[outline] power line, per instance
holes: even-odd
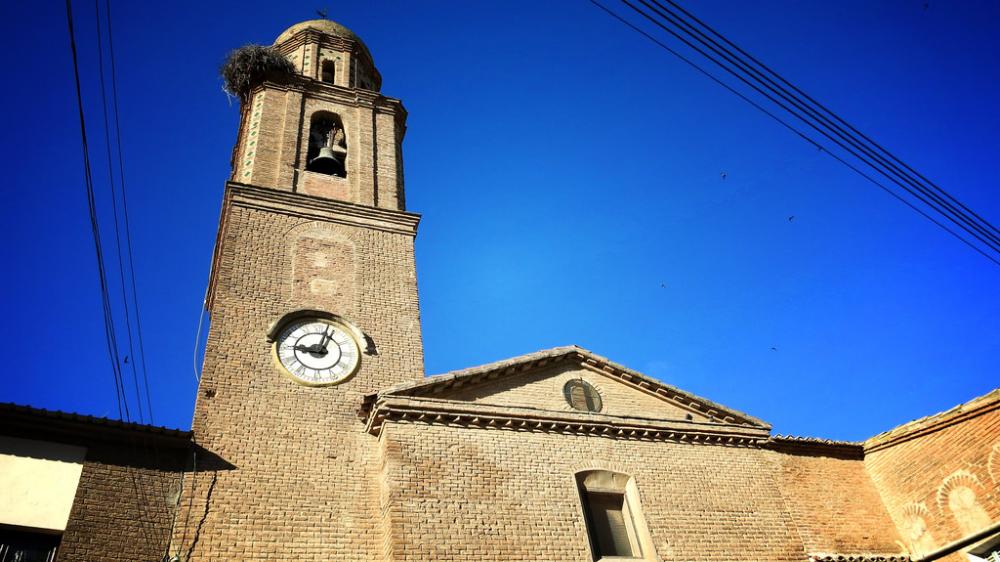
[[[108,173],[109,186],[110,186],[116,250],[120,283],[120,290],[126,328],[126,338],[129,354],[126,358],[126,362],[132,372],[132,376],[136,399],[136,404],[140,423],[144,422],[144,411],[139,390],[138,377],[135,366],[135,355],[132,335],[131,316],[127,291],[126,273],[122,251],[122,243],[118,210],[118,200],[113,169],[114,163],[111,149],[110,130],[108,118],[108,105],[105,84],[104,58],[100,18],[98,9],[99,5],[95,0],[95,16],[100,90]],[[127,357],[133,357],[131,363],[127,362]]]
[[[112,87],[113,111],[115,128],[122,202],[122,207],[127,248],[128,266],[130,273],[131,291],[135,317],[136,334],[139,352],[139,359],[144,383],[148,412],[150,423],[154,422],[148,371],[146,365],[142,329],[141,313],[139,303],[135,270],[127,198],[127,191],[125,178],[118,96],[116,63],[113,36],[110,0],[105,0],[105,12],[108,35],[108,40],[110,60],[110,74]]]
[[[841,123],[904,168],[925,182],[939,191],[964,210],[988,226],[994,232],[1000,232],[997,228],[942,189],[933,182],[908,165],[888,150],[832,111],[759,60],[744,50],[707,24],[685,9],[673,0],[665,0],[699,25],[721,40],[769,74],[773,76],[820,109]]]
[[[87,137],[77,51],[72,13],[71,0],[66,0],[66,11],[75,82],[75,88],[80,122],[85,186],[87,198],[89,218],[96,256],[105,331],[105,339],[114,379],[118,407],[119,419],[126,420],[130,419],[127,401],[124,394],[124,387],[118,361],[117,342],[111,309],[100,233],[98,223]]]
[[[797,118],[882,175],[945,218],[954,223],[992,250],[1000,252],[993,244],[996,229],[973,213],[975,220],[941,197],[948,198],[962,209],[967,209],[947,193],[936,193],[881,155],[872,151],[851,134],[812,109],[793,94],[751,68],[747,62],[698,31],[674,12],[669,13],[675,17],[666,21],[725,58],[728,62],[744,72],[751,70],[749,79],[743,76],[627,0],[622,0],[626,5],[700,54],[715,63],[766,98]],[[589,1],[633,30],[642,35],[796,134],[860,175],[999,266],[1000,261],[982,249],[844,159],[821,145],[813,139],[683,55],[595,0]],[[798,109],[806,110],[812,121],[760,88],[758,84],[779,95]],[[647,7],[663,17],[663,12],[651,6],[644,0],[639,0]],[[857,153],[855,149],[864,151],[874,162]],[[661,8],[669,10],[656,0],[651,0]],[[697,33],[685,32],[685,27],[692,30]],[[913,169],[903,164],[908,171]],[[932,187],[943,192],[936,185]],[[823,106],[824,111],[832,113]],[[844,146],[847,141],[851,146]]]
[[[119,176],[121,191],[124,225],[119,225],[118,198],[115,189],[113,167],[114,159],[111,152],[111,133],[108,120],[108,103],[105,85],[106,79],[101,27],[100,0],[95,0],[94,6],[100,87],[108,163],[108,176],[111,193],[118,264],[121,284],[120,288],[127,329],[129,352],[133,359],[130,363],[140,422],[144,421],[143,412],[132,333],[129,305],[130,296],[134,306],[139,343],[150,423],[152,423],[152,409],[144,361],[144,351],[141,346],[141,323],[139,314],[127,210],[127,201],[117,98],[117,88],[114,63],[113,38],[110,16],[110,1],[105,0],[105,14],[107,19],[114,102],[114,110]],[[130,471],[133,492],[139,503],[139,525],[147,543],[153,544],[152,531],[149,527],[151,501],[149,488],[143,480],[141,472]],[[158,467],[160,462],[157,446],[151,447],[144,437],[139,437],[140,446],[130,439],[129,444],[133,454],[152,458]],[[128,260],[127,267],[123,259],[122,250],[121,230],[125,230]],[[125,278],[131,279],[131,295]],[[166,490],[161,487],[160,497],[165,497]]]
[[[941,195],[921,183],[837,124],[753,67],[656,0],[651,0],[657,7],[652,6],[648,0],[637,0],[672,25],[673,29],[668,28],[626,0],[624,3],[716,64],[829,139],[932,208],[995,251],[1000,252],[1000,236],[992,232],[992,225],[982,225],[957,208]],[[720,56],[737,69],[733,69],[702,50],[674,31],[678,30]],[[760,88],[762,87],[796,108],[791,109]],[[860,155],[854,150],[860,150],[865,156]],[[805,112],[808,117],[804,117],[799,111]],[[851,144],[849,149],[844,142]],[[901,185],[897,179],[906,183]]]

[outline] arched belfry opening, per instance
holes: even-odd
[[[310,121],[309,144],[307,155],[307,170],[323,174],[346,178],[347,139],[340,117],[333,113],[321,111],[314,113]]]

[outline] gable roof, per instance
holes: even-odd
[[[545,367],[566,363],[576,364],[602,374],[627,385],[656,396],[667,402],[702,414],[717,422],[770,430],[770,424],[744,413],[671,386],[577,346],[563,346],[535,352],[496,362],[446,373],[400,384],[367,396],[360,412],[365,418],[379,400],[392,397],[410,397],[423,398],[432,397],[448,390],[481,383],[500,378],[516,376]]]

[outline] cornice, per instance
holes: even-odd
[[[374,207],[287,191],[278,190],[231,182],[226,183],[227,204],[234,206],[263,210],[304,218],[362,227],[411,236],[416,236],[420,215],[408,212]]]
[[[862,443],[824,439],[820,438],[783,435],[775,435],[768,440],[767,448],[785,453],[830,456],[839,458],[859,460],[864,459],[864,449]]]
[[[368,48],[362,41],[345,37],[326,34],[314,29],[306,28],[296,33],[286,40],[274,46],[284,53],[292,52],[308,42],[317,44],[322,47],[329,47],[339,51],[351,53],[355,52],[354,47],[358,47],[358,51],[367,57],[368,61],[374,69],[374,60]]]
[[[1000,387],[990,392],[943,412],[915,420],[874,436],[865,441],[863,445],[866,454],[886,448],[942,430],[954,425],[993,411],[1000,408]]]
[[[410,423],[445,426],[462,428],[585,435],[604,438],[745,447],[759,447],[767,443],[768,430],[728,424],[664,420],[636,417],[553,411],[522,407],[488,405],[447,400],[393,396],[378,399],[366,413],[364,407],[360,413],[365,416],[367,432],[379,436],[387,423]]]
[[[254,89],[266,89],[307,93],[314,99],[371,108],[383,113],[392,113],[405,112],[402,102],[396,98],[386,96],[379,92],[348,87],[319,81],[305,76],[297,75],[264,80]]]
[[[808,555],[809,562],[910,562],[911,558],[905,554],[879,554],[875,553],[847,554],[814,553]]]

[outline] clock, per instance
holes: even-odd
[[[299,383],[312,386],[331,385],[343,382],[352,376],[359,366],[360,354],[358,343],[346,327],[334,321],[316,317],[301,317],[293,320],[283,327],[275,340],[275,352],[280,365]]]

